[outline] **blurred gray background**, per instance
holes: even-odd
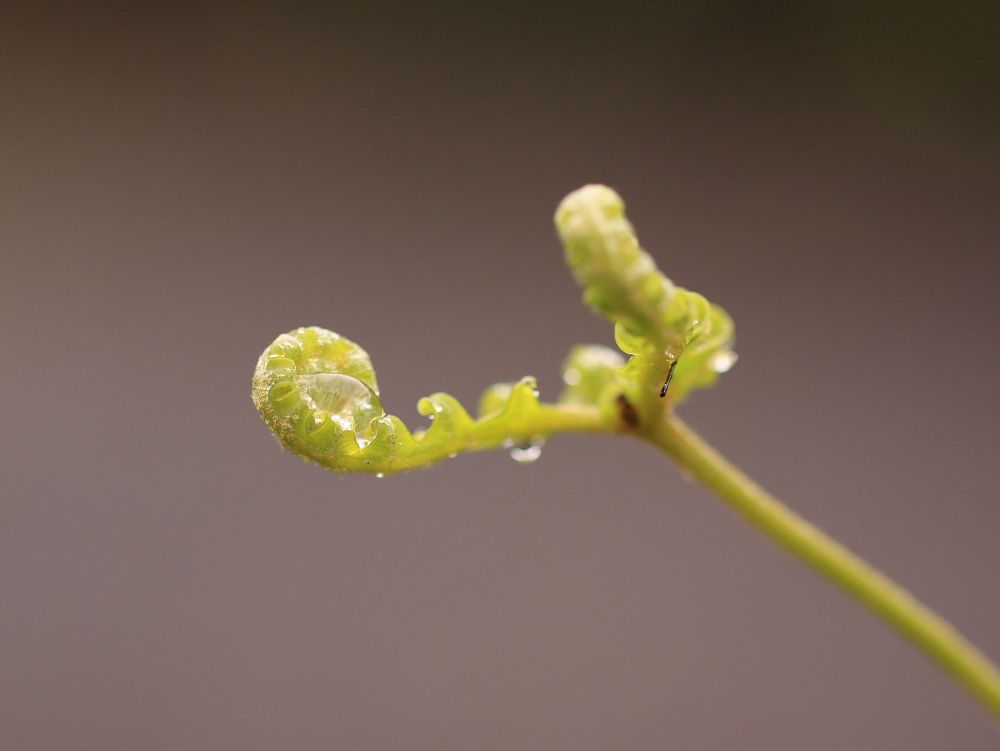
[[[776,494],[937,607],[986,652],[1000,658],[1000,402],[997,397],[1000,258],[1000,7],[995,3],[711,3],[652,6],[541,3],[432,9],[365,4],[20,4],[0,17],[0,334],[0,747],[25,750],[126,749],[539,749],[990,749],[1000,745],[997,729],[947,678],[854,603],[764,541],[652,451],[622,439],[571,436],[552,441],[537,464],[519,467],[501,453],[466,456],[429,470],[383,479],[335,476],[281,452],[248,400],[255,357],[281,331],[320,324],[359,341],[373,354],[387,408],[418,426],[417,398],[444,389],[473,406],[483,385],[532,373],[554,398],[561,356],[577,341],[610,342],[610,328],[582,307],[550,224],[558,199],[586,181],[619,188],[645,244],[672,278],[719,301],[735,316],[741,362],[727,377],[683,406],[684,417]]]

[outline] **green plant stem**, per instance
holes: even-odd
[[[433,444],[427,451],[420,446],[402,456],[389,458],[374,469],[368,469],[364,464],[363,456],[351,470],[364,472],[401,471],[420,468],[458,453],[487,450],[509,445],[527,443],[536,438],[545,438],[558,433],[602,433],[615,432],[615,425],[609,425],[596,408],[584,405],[540,404],[537,409],[524,419],[510,420],[494,420],[488,419],[477,421],[464,430],[455,432],[446,442]]]
[[[786,507],[730,463],[678,418],[665,412],[663,418],[641,436],[654,444],[716,495],[728,506],[777,544],[839,586],[896,629],[948,672],[989,710],[996,720],[1000,720],[1000,670],[952,626],[887,577]]]

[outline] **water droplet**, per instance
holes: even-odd
[[[711,368],[717,373],[726,373],[736,362],[738,357],[736,353],[730,350],[725,350],[714,355],[711,361]]]
[[[579,370],[573,366],[565,370],[563,374],[563,379],[566,384],[572,386],[578,385],[581,380],[581,375]]]
[[[540,392],[539,393],[538,383],[536,378],[532,376],[526,376],[520,380],[519,384],[528,386],[531,390],[535,397],[538,397]]]
[[[541,455],[544,439],[537,437],[532,439],[529,443],[515,446],[510,450],[510,455],[513,460],[519,463],[525,464],[537,461]]]
[[[330,418],[340,429],[353,431],[359,446],[364,448],[375,438],[378,428],[378,420],[384,413],[377,395],[368,385],[353,377],[336,373],[322,373],[296,376],[296,382],[308,406],[314,410],[324,410],[329,413]]]

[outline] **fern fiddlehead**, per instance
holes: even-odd
[[[427,428],[411,432],[399,418],[383,411],[373,368],[366,352],[358,345],[337,334],[314,326],[280,335],[260,356],[253,382],[252,397],[266,423],[289,451],[335,471],[385,474],[421,467],[461,452],[541,440],[554,431],[602,431],[605,426],[596,410],[580,404],[541,404],[534,379],[527,377],[514,384],[496,384],[485,391],[481,401],[478,419],[474,419],[455,398],[443,392],[421,398],[416,409],[430,421]]]
[[[290,452],[337,471],[384,474],[421,467],[460,452],[541,441],[553,433],[566,431],[621,432],[634,430],[640,420],[629,418],[630,410],[650,412],[661,407],[656,398],[666,375],[675,364],[669,403],[674,405],[694,388],[712,384],[720,370],[718,362],[732,363],[730,317],[699,295],[674,286],[639,246],[617,194],[602,186],[588,186],[568,196],[557,212],[556,221],[571,267],[584,288],[585,300],[616,325],[616,339],[624,352],[632,356],[627,364],[615,351],[594,345],[573,348],[563,367],[566,388],[556,403],[541,403],[534,378],[490,386],[481,397],[476,419],[450,394],[436,393],[418,401],[418,412],[430,420],[428,427],[411,432],[399,418],[384,412],[374,370],[366,350],[343,336],[317,327],[301,328],[278,337],[260,356],[253,380],[252,399],[271,430]]]
[[[694,388],[709,386],[736,361],[732,348],[733,322],[721,307],[711,304],[701,295],[676,286],[656,266],[652,258],[640,247],[636,234],[625,216],[623,201],[612,189],[599,185],[589,185],[567,196],[556,211],[556,225],[564,246],[567,263],[584,291],[584,302],[615,325],[615,340],[622,351],[632,356],[623,374],[635,403],[648,405],[652,395],[667,391],[660,386],[670,377],[670,392],[673,403],[679,402]]]
[[[261,354],[253,378],[252,399],[267,425],[288,451],[335,471],[385,474],[422,467],[461,452],[513,446],[527,459],[536,455],[528,446],[559,432],[628,433],[659,448],[771,540],[845,590],[928,654],[1000,720],[1000,671],[949,624],[871,566],[795,514],[725,460],[673,414],[673,408],[694,389],[710,385],[736,361],[732,350],[733,324],[726,312],[700,295],[673,285],[639,244],[617,193],[603,186],[591,184],[565,197],[554,217],[571,271],[584,290],[584,302],[615,325],[615,342],[628,359],[606,347],[583,344],[572,349],[563,366],[564,389],[555,403],[540,402],[534,378],[492,385],[482,394],[476,419],[450,394],[435,393],[418,401],[418,413],[430,419],[427,427],[411,432],[399,418],[384,411],[371,358],[358,344],[325,329],[308,326],[280,336]]]

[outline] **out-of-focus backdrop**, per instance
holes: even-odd
[[[1000,6],[994,3],[524,4],[438,8],[316,2],[230,5],[28,4],[4,10],[0,30],[0,424],[0,747],[36,751],[132,749],[570,750],[633,749],[990,749],[999,742],[992,722],[928,662],[844,596],[762,540],[652,451],[618,438],[567,437],[552,441],[537,464],[520,467],[501,453],[466,456],[429,470],[383,479],[331,475],[280,451],[248,400],[255,357],[279,332],[311,323],[351,336],[373,354],[387,408],[417,426],[416,399],[442,389],[473,405],[483,385],[532,373],[554,398],[562,355],[576,341],[610,342],[610,328],[582,307],[550,224],[558,199],[584,182],[603,181],[621,190],[644,244],[677,282],[704,292],[735,316],[741,360],[731,373],[683,407],[684,418],[792,506],[913,589],[992,655],[1000,658],[1000,347],[1000,175]]]

